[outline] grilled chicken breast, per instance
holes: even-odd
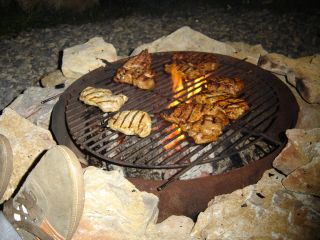
[[[149,54],[147,49],[146,49],[136,56],[129,59],[123,66],[118,69],[114,79],[115,82],[125,83],[133,85],[141,89],[150,90],[154,88],[155,84],[154,78],[156,73],[151,69],[151,55]]]
[[[117,95],[113,95],[111,91],[108,89],[96,88],[90,87],[86,87],[81,93],[79,99],[85,103],[86,104],[99,107],[103,112],[114,112],[119,110],[124,103],[128,100],[127,96],[126,96],[122,94]]]
[[[151,132],[151,119],[148,113],[147,113],[143,111],[135,110],[131,110],[133,111],[124,111],[116,113],[113,117],[108,120],[108,127],[109,127],[114,130],[121,132],[127,135],[137,135],[141,137],[147,137]]]
[[[205,59],[197,57],[196,57],[191,53],[175,53],[177,54],[173,54],[172,60],[172,64],[166,64],[164,68],[165,72],[169,73],[170,75],[172,72],[172,67],[175,65],[179,73],[183,80],[188,81],[196,79],[214,71],[217,67],[218,66],[216,58],[213,56],[206,57]]]
[[[220,92],[218,93],[223,93],[232,95],[233,96],[237,96],[244,91],[244,81],[238,78],[220,77],[210,76],[206,79],[207,81],[207,88],[208,92],[215,93]]]

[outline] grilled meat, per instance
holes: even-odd
[[[220,77],[210,76],[206,79],[207,81],[207,88],[208,92],[215,93],[217,93],[216,92],[229,94],[233,96],[237,96],[244,91],[244,81],[238,78]]]
[[[154,80],[155,72],[151,68],[151,55],[149,54],[147,48],[139,54],[129,59],[123,66],[118,69],[114,79],[115,82],[125,83],[130,84],[142,89],[149,90],[154,88],[155,84]]]
[[[225,101],[222,101],[218,102],[218,106],[220,106],[229,119],[234,120],[238,118],[242,115],[247,111],[249,110],[249,106],[247,102],[243,99],[239,98],[230,98]]]
[[[220,107],[229,119],[234,120],[238,118],[249,109],[249,105],[248,104],[245,100],[240,98],[236,98],[228,94],[220,93],[221,92],[211,93],[205,92],[199,94],[195,97],[195,101],[200,104],[209,104],[213,106],[217,106]]]
[[[108,127],[109,127],[114,130],[121,132],[127,135],[137,135],[141,137],[147,137],[151,132],[151,119],[148,113],[141,111],[137,110],[134,110],[130,111],[124,111],[116,113],[113,117],[108,120]]]
[[[122,94],[117,95],[113,95],[111,91],[108,89],[96,88],[90,87],[86,87],[80,94],[80,95],[79,99],[85,103],[86,104],[96,106],[100,108],[103,112],[114,112],[119,110],[124,103],[128,100],[127,96],[126,96]]]
[[[192,55],[192,53],[175,53],[177,54],[173,54],[172,60],[172,64],[166,64],[164,68],[165,72],[170,73],[171,75],[173,66],[175,65],[179,74],[180,74],[183,80],[188,81],[196,79],[214,71],[217,67],[217,62],[216,58],[212,56],[209,58],[201,59],[203,58],[197,58]]]
[[[197,144],[208,143],[216,140],[222,132],[222,128],[228,124],[229,120],[223,111],[217,106],[212,106],[207,104],[191,103],[183,103],[178,106],[172,113],[168,115],[164,114],[160,115],[167,121],[180,125],[179,126],[183,131],[187,132],[189,136],[193,138]]]
[[[202,119],[192,124],[192,125],[188,131],[187,130],[188,135],[194,139],[195,143],[200,144],[202,144],[212,142],[217,140],[222,133],[222,127],[223,127],[219,122],[219,118],[213,117],[215,116],[205,115]]]
[[[206,115],[213,116],[217,116],[221,119],[222,125],[227,125],[229,122],[228,118],[225,116],[223,112],[220,108],[215,106],[211,106],[207,104],[191,103],[182,103],[169,115],[164,114],[160,115],[166,120],[170,122],[178,124],[193,123],[200,120]]]
[[[231,95],[219,92],[215,92],[213,93],[206,91],[201,92],[203,93],[197,94],[194,98],[194,99],[197,103],[204,104],[208,104],[212,105],[219,104],[220,101],[225,101],[231,98],[233,98]]]

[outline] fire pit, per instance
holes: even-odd
[[[206,85],[206,79],[201,77],[192,81],[178,89],[172,89],[171,76],[164,72],[164,65],[172,61],[173,52],[152,54],[152,68],[156,73],[156,87],[151,91],[140,90],[130,85],[116,83],[111,80],[117,70],[127,59],[121,60],[87,74],[72,84],[60,98],[53,111],[52,118],[52,129],[58,143],[69,146],[79,157],[87,159],[89,164],[92,160],[123,166],[129,179],[140,189],[155,193],[160,197],[160,220],[172,214],[179,215],[183,214],[193,218],[201,211],[214,196],[232,191],[257,181],[265,170],[270,168],[273,160],[285,145],[286,139],[284,134],[286,129],[294,127],[297,118],[298,108],[294,97],[286,86],[278,79],[270,73],[242,60],[216,54],[193,52],[184,52],[192,58],[203,60],[214,59],[218,61],[219,67],[213,74],[217,76],[238,77],[245,81],[245,92],[240,96],[250,104],[250,110],[240,118],[234,121],[223,129],[223,133],[216,142],[198,145],[175,125],[165,121],[160,117],[161,113],[170,111],[172,107],[192,99]],[[87,86],[107,88],[116,94],[123,93],[130,98],[121,110],[142,110],[148,112],[152,117],[152,133],[146,138],[142,138],[120,134],[109,129],[105,126],[105,122],[112,114],[101,112],[98,108],[86,105],[79,101],[79,94]]]

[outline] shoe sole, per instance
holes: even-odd
[[[59,145],[61,146],[57,146],[63,151],[65,151],[66,157],[70,158],[69,159],[68,163],[70,168],[73,172],[72,177],[73,175],[75,186],[73,188],[77,190],[73,200],[74,204],[74,209],[72,219],[70,226],[70,232],[66,238],[67,239],[71,239],[78,226],[83,212],[84,206],[84,202],[85,198],[83,173],[80,162],[76,156],[70,149],[65,146]]]
[[[41,216],[40,222],[33,223],[41,228],[50,235],[55,233],[67,240],[71,239],[79,224],[82,214],[84,206],[84,193],[83,172],[79,160],[71,150],[65,146],[59,145],[48,150],[40,160],[33,170],[31,171],[22,187],[14,198],[14,202],[19,197],[20,193],[33,191],[33,192],[37,199],[37,204],[43,211],[43,216]],[[19,228],[18,233],[25,239],[35,239],[31,234]],[[72,197],[72,203],[69,202]]]
[[[10,143],[8,139],[4,136],[0,134],[0,205],[4,199],[2,201],[2,198],[9,184],[13,169],[13,155]]]

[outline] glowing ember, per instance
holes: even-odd
[[[177,64],[172,64],[171,72],[172,86],[172,91],[177,94],[174,95],[175,98],[177,98],[183,94],[185,92],[181,90],[185,89],[184,88],[183,81],[181,74],[178,71],[176,65]],[[173,107],[179,104],[180,102],[176,100],[169,104],[169,108]]]
[[[206,82],[205,78],[206,78],[210,75],[208,74],[206,75],[198,78],[193,81],[191,81],[185,82],[177,68],[176,64],[172,64],[171,72],[172,86],[172,92],[175,93],[174,96],[175,98],[179,98],[182,100],[180,101],[186,100],[186,102],[190,102],[192,97],[202,91],[202,87],[205,86]],[[181,134],[181,129],[179,128],[169,134],[164,140],[165,141],[169,141],[170,139],[174,139],[163,147],[167,150],[168,150],[172,148],[185,138],[185,134]],[[175,100],[171,103],[170,103],[168,107],[171,108],[179,104],[181,102],[177,100]],[[172,131],[173,129],[177,127],[174,123],[168,131]],[[184,84],[186,84],[186,89],[184,88]],[[181,99],[181,98],[185,98],[186,99]],[[175,136],[180,135],[177,137]]]
[[[192,84],[192,82],[188,82],[188,86],[189,86],[187,89],[188,94],[187,97],[188,100],[185,102],[190,102],[191,97],[197,94],[202,91],[202,87],[205,86],[206,82],[206,80],[202,81],[204,79],[208,77],[209,75],[208,73],[207,75],[200,77],[194,80]]]
[[[185,135],[183,134],[181,134],[181,129],[179,128],[169,134],[164,140],[164,142],[167,141],[169,141],[178,135],[180,135],[179,136],[164,146],[164,149],[168,150],[175,146],[178,143],[184,139],[185,139]],[[168,133],[169,132],[177,127],[178,126],[174,124],[168,129]]]

